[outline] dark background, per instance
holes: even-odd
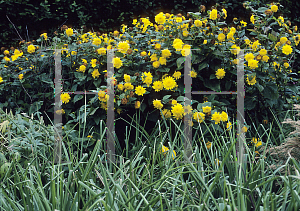
[[[64,24],[74,28],[79,29],[84,25],[86,26],[85,30],[98,31],[105,33],[115,30],[119,30],[120,24],[132,25],[132,18],[149,17],[153,23],[156,14],[161,11],[177,14],[181,12],[184,16],[188,12],[198,12],[200,5],[205,5],[208,10],[217,3],[228,10],[228,16],[227,21],[230,22],[234,17],[238,17],[249,22],[250,12],[243,7],[243,1],[235,0],[227,0],[223,1],[219,0],[175,0],[171,1],[163,0],[91,0],[87,1],[73,0],[46,0],[42,1],[30,0],[0,0],[0,15],[1,19],[0,26],[1,30],[0,37],[0,47],[4,47],[17,46],[22,39],[26,41],[31,41],[38,38],[41,33],[47,32],[50,38],[54,31],[58,29]],[[292,23],[292,25],[299,25],[300,20],[298,12],[300,9],[300,1],[292,0],[279,0],[278,2],[285,7],[279,9]],[[263,0],[261,1],[251,1],[254,5],[263,6],[274,1]],[[11,22],[14,24],[20,35],[19,36]],[[12,21],[10,22],[6,16]]]

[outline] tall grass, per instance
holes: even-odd
[[[126,144],[123,151],[117,150],[115,163],[108,162],[106,150],[106,129],[104,121],[100,122],[100,139],[95,141],[91,151],[85,153],[80,141],[86,135],[82,135],[76,140],[71,140],[69,134],[73,132],[71,128],[62,139],[63,163],[55,163],[52,148],[45,152],[37,152],[27,157],[29,163],[21,163],[14,159],[10,166],[1,179],[0,200],[0,206],[2,210],[101,210],[240,210],[299,210],[300,204],[300,166],[298,161],[290,155],[285,164],[275,169],[269,167],[275,162],[266,154],[266,149],[271,146],[272,126],[259,136],[265,136],[264,144],[259,153],[255,153],[255,147],[245,143],[243,164],[237,161],[236,136],[235,124],[231,130],[219,135],[213,128],[208,126],[208,131],[215,137],[209,150],[205,144],[205,139],[202,143],[203,133],[202,129],[193,135],[193,149],[190,163],[184,157],[184,134],[181,126],[172,120],[164,120],[157,123],[151,134],[148,134],[140,122],[137,114],[132,120],[124,138]],[[13,124],[18,124],[17,120],[1,111],[2,121],[7,120]],[[137,131],[134,143],[130,143],[128,138],[131,131]],[[21,132],[30,139],[29,130],[20,127]],[[168,153],[162,153],[162,144],[169,148]],[[2,133],[0,136],[10,141],[6,133]],[[171,132],[171,127],[176,127],[175,134]],[[41,122],[32,123],[43,126]],[[170,152],[176,150],[176,156]],[[119,146],[118,139],[115,146]],[[280,123],[276,123],[281,127]]]

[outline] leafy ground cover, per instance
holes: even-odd
[[[5,50],[0,66],[1,112],[0,116],[1,148],[0,160],[1,192],[1,207],[7,210],[186,210],[298,210],[300,205],[299,186],[299,157],[296,149],[299,145],[299,118],[297,112],[299,101],[299,80],[293,66],[299,52],[300,35],[296,26],[292,26],[279,14],[279,5],[269,5],[255,9],[249,2],[247,6],[253,14],[248,22],[236,19],[233,25],[226,25],[227,10],[216,6],[209,11],[176,15],[160,13],[156,15],[154,24],[147,18],[133,20],[132,27],[122,25],[121,29],[108,34],[87,33],[64,26],[53,38],[43,33],[36,42],[24,43],[20,49]],[[236,114],[236,96],[208,95],[193,97],[191,105],[185,105],[184,63],[187,56],[191,56],[192,69],[189,74],[193,81],[193,90],[198,91],[229,91],[236,90],[237,65],[244,65],[245,77],[245,126],[237,131]],[[118,133],[115,139],[116,163],[108,162],[106,115],[109,99],[108,84],[115,88],[114,106]],[[60,49],[64,92],[60,96],[62,109],[53,111],[54,49]],[[41,111],[63,115],[62,136],[58,136],[62,144],[62,163],[57,162],[54,152],[57,133],[50,118]],[[193,128],[191,160],[186,160],[185,136],[182,122],[188,113],[191,117],[188,124]],[[115,49],[112,63],[115,69],[113,76],[110,72],[107,51]],[[244,137],[242,157],[238,158],[237,137]],[[94,91],[96,95],[76,95],[68,94],[80,90]],[[249,50],[241,61],[236,58],[242,50]],[[3,108],[14,111],[8,113]]]

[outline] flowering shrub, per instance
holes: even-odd
[[[23,103],[23,109],[29,106],[28,102],[40,102],[47,97],[52,103],[54,99],[53,94],[45,93],[46,86],[50,93],[49,85],[53,86],[53,51],[44,51],[45,47],[54,46],[62,48],[62,73],[64,81],[63,90],[69,92],[88,90],[97,91],[98,95],[87,95],[85,100],[83,95],[70,95],[66,93],[61,95],[66,118],[70,123],[79,121],[84,119],[84,109],[87,109],[89,127],[99,124],[100,119],[106,119],[107,101],[107,49],[114,49],[113,65],[115,74],[111,79],[115,87],[115,105],[116,116],[124,113],[129,109],[139,109],[143,112],[149,111],[153,114],[150,119],[155,121],[159,118],[159,114],[166,119],[172,118],[178,121],[182,120],[186,114],[191,114],[192,118],[189,124],[196,128],[205,122],[210,123],[221,132],[230,126],[230,118],[235,112],[236,97],[209,95],[202,100],[193,95],[192,105],[184,106],[184,62],[187,55],[192,55],[192,70],[189,74],[193,79],[192,91],[236,91],[237,71],[236,67],[239,62],[237,55],[241,49],[246,49],[245,54],[245,109],[258,117],[258,113],[263,111],[267,115],[269,107],[279,112],[286,108],[289,103],[295,103],[299,98],[296,82],[297,73],[292,72],[293,63],[299,51],[300,35],[297,31],[297,26],[292,27],[287,20],[277,14],[279,10],[277,5],[270,5],[256,9],[248,5],[253,14],[249,20],[241,20],[235,19],[231,27],[226,24],[227,13],[225,9],[215,8],[210,11],[204,11],[196,13],[188,13],[187,17],[180,14],[176,15],[161,12],[155,16],[155,23],[151,23],[148,18],[134,19],[132,28],[122,24],[120,31],[115,31],[109,34],[83,33],[79,30],[65,27],[63,31],[52,38],[44,34],[34,43],[26,43],[19,49],[5,51],[0,68],[0,88],[6,97],[1,99],[2,107],[14,108]],[[43,106],[37,103],[31,108]],[[86,108],[83,102],[87,102]],[[26,94],[22,91],[27,89]],[[76,117],[73,112],[77,112]]]

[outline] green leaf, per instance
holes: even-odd
[[[115,56],[121,58],[123,58],[124,54],[120,52],[115,52]]]
[[[79,94],[75,95],[75,96],[73,100],[74,104],[75,103],[83,98],[83,95],[82,94]]]
[[[230,90],[231,86],[231,82],[227,80],[225,83],[225,90],[228,91],[232,91]]]
[[[165,95],[162,100],[164,104],[165,103],[168,102],[170,97],[172,96],[170,95]]]
[[[211,74],[209,79],[216,79],[216,76],[213,74]]]
[[[209,66],[208,63],[205,62],[201,64],[198,66],[198,71],[199,71]]]
[[[177,59],[176,64],[177,62],[177,66],[179,69],[184,62],[185,62],[185,57],[181,57]]]
[[[266,99],[266,102],[272,107],[277,104],[277,99]]]
[[[271,33],[269,33],[268,37],[271,41],[275,42],[277,39],[276,35],[275,35]]]
[[[204,86],[214,91],[221,91],[220,86],[220,81],[216,80],[204,80]]]
[[[29,84],[23,84],[23,87],[26,88],[31,88],[33,87]]]
[[[289,85],[288,88],[294,92],[296,93],[294,94],[298,93],[298,90],[296,85],[294,83],[293,85]]]
[[[245,96],[244,103],[245,110],[250,110],[254,109],[256,105],[256,101],[255,98],[251,97]]]
[[[184,96],[180,96],[175,100],[183,102],[184,100]]]
[[[98,109],[100,107],[95,108],[91,113],[90,111],[89,115],[93,116],[91,115],[95,115],[94,114]]]
[[[265,97],[269,99],[275,99],[279,98],[279,96],[276,84],[269,82],[267,83],[266,84],[266,85],[263,91],[264,98]]]
[[[265,7],[261,7],[259,8],[258,8],[257,12],[259,13],[263,13],[267,10],[269,9]]]
[[[264,89],[265,88],[261,85],[257,83],[254,85],[258,88],[259,92],[262,92]]]

